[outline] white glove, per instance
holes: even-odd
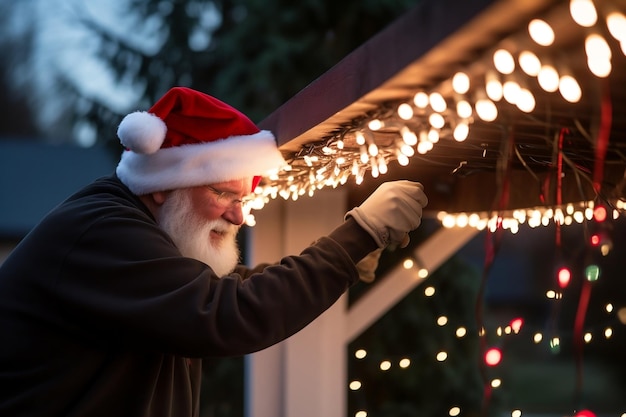
[[[421,183],[404,180],[383,183],[359,206],[347,212],[345,217],[353,217],[361,227],[371,235],[381,249],[389,245],[405,247],[409,244],[408,233],[418,227],[421,223],[423,207],[427,205],[428,201]]]

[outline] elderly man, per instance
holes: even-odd
[[[242,355],[264,349],[296,333],[332,305],[359,276],[355,265],[370,253],[391,244],[405,244],[409,232],[419,226],[426,199],[420,184],[406,181],[384,183],[358,207],[348,211],[344,222],[327,236],[323,236],[298,255],[285,257],[278,263],[249,269],[239,264],[236,234],[243,222],[242,199],[251,192],[260,175],[285,164],[270,132],[259,130],[245,115],[215,98],[187,88],[172,88],[147,112],[129,113],[119,125],[118,135],[125,148],[115,174],[95,181],[60,204],[29,233],[0,268],[0,387],[0,416],[82,416],[185,417],[198,415],[201,357]]]

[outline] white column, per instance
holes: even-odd
[[[246,357],[246,372],[245,417],[343,417],[346,409],[346,381],[345,328],[347,297],[345,296],[306,328],[282,343],[265,350]],[[261,211],[255,213],[257,224],[250,234],[249,248],[251,264],[276,260],[284,255],[298,253],[321,235],[327,234],[343,220],[346,197],[344,190],[319,190],[314,197],[302,197],[297,201],[273,201]]]

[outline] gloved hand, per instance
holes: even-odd
[[[406,247],[409,242],[408,233],[418,227],[421,223],[422,212],[428,201],[421,183],[404,180],[383,183],[359,206],[347,212],[345,217],[353,217],[361,227],[371,235],[381,249],[389,245],[395,246]]]

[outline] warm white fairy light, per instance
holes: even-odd
[[[437,129],[442,129],[445,124],[445,120],[443,116],[441,114],[437,113],[432,113],[429,117],[429,122],[431,126]]]
[[[504,49],[499,49],[494,52],[493,59],[494,66],[500,73],[505,75],[512,74],[515,69],[515,61],[512,55],[508,50]]]
[[[437,92],[432,92],[429,96],[429,102],[432,109],[436,112],[442,113],[443,112],[447,109],[447,104],[445,99],[441,93]]]
[[[538,74],[542,64],[538,57],[534,53],[530,51],[523,51],[519,54],[518,59],[519,65],[523,72],[532,77],[536,77]]]
[[[458,329],[457,327],[456,333],[455,333],[458,338],[460,338],[464,337],[467,333],[467,329],[464,327],[459,327]]]
[[[359,349],[355,351],[355,357],[358,359],[362,359],[366,357],[367,355],[367,351],[364,349]]]
[[[558,90],[559,86],[559,82],[560,78],[558,72],[554,66],[548,64],[544,64],[541,68],[537,77],[538,82],[542,89],[548,92],[554,92]]]
[[[562,225],[580,224],[586,220],[591,220],[593,216],[594,201],[586,201],[584,202],[571,203],[563,206],[553,207],[536,207],[503,212],[498,215],[486,212],[466,213],[448,213],[444,211],[438,212],[436,216],[444,228],[465,227],[472,227],[482,231],[487,226],[491,231],[495,231],[498,226],[513,233],[518,232],[520,224],[527,224],[530,228],[544,227],[557,222]],[[566,217],[564,213],[569,213]]]
[[[542,46],[550,46],[554,42],[555,38],[555,34],[553,29],[548,23],[543,20],[539,19],[533,19],[528,26],[529,35],[533,41]]]
[[[445,316],[441,316],[437,318],[437,325],[441,326],[445,326],[448,322],[448,318]]]
[[[362,384],[361,382],[357,380],[354,380],[350,382],[349,387],[350,390],[355,391],[359,390],[362,386]]]
[[[543,339],[543,335],[540,333],[535,333],[533,337],[533,341],[537,344],[541,342]]]
[[[604,335],[606,339],[610,339],[613,335],[613,331],[612,328],[608,327],[610,328],[606,328],[604,332]]]
[[[457,142],[461,142],[466,140],[468,138],[469,134],[469,125],[468,123],[464,121],[459,121],[461,122],[458,122],[454,129],[453,133],[453,137]]]
[[[488,71],[485,76],[485,91],[488,98],[496,102],[500,101],[503,96],[503,88],[502,84],[498,75],[495,71]]]
[[[399,362],[399,367],[403,369],[405,369],[409,367],[411,363],[411,360],[408,358],[402,358]]]
[[[470,81],[469,77],[466,73],[462,72],[457,72],[452,79],[452,85],[453,89],[456,93],[461,95],[465,94],[469,91],[470,87]]]
[[[596,24],[598,16],[594,5],[591,0],[570,0],[570,6],[569,4],[570,13],[574,21],[578,24],[583,27],[590,27]]]
[[[592,33],[585,38],[585,50],[587,57],[587,62],[589,70],[598,77],[603,78],[607,77],[611,72],[612,69],[611,60],[612,55],[611,50],[607,42],[600,34]]]
[[[518,92],[516,103],[515,103],[519,110],[525,113],[532,113],[534,110],[536,105],[536,101],[534,96],[530,90],[526,88],[520,88]]]
[[[496,378],[492,380],[490,384],[492,388],[499,388],[502,384],[502,380],[498,378]]]
[[[380,363],[379,367],[382,371],[386,371],[390,369],[392,365],[390,361],[389,360],[385,360]]]
[[[368,416],[367,412],[363,410],[360,410],[356,412],[354,417],[366,417]]]
[[[503,85],[503,96],[505,100],[511,104],[515,105],[518,101],[519,95],[521,88],[519,84],[514,80],[506,80]]]
[[[606,16],[606,24],[609,31],[613,37],[617,40],[622,43],[626,41],[626,17],[622,12],[613,11]]]
[[[397,112],[399,117],[404,120],[409,120],[413,117],[414,113],[413,109],[410,104],[405,103],[403,103],[398,106]]]
[[[448,356],[447,352],[443,351],[441,351],[437,353],[436,358],[437,361],[442,362],[446,361]]]
[[[576,103],[579,102],[582,96],[582,91],[580,86],[577,81],[573,76],[569,75],[562,75],[559,81],[559,91],[565,100],[572,103]]]
[[[496,105],[490,100],[486,98],[482,98],[477,101],[475,105],[475,109],[477,114],[483,121],[490,122],[494,121],[497,118],[498,112]]]
[[[436,293],[436,289],[434,287],[430,286],[429,286],[425,288],[424,293],[426,297],[432,297]]]
[[[522,411],[518,409],[511,411],[511,417],[521,417],[522,415]]]
[[[455,417],[459,416],[461,412],[461,408],[456,406],[450,409],[448,413],[450,417]]]

